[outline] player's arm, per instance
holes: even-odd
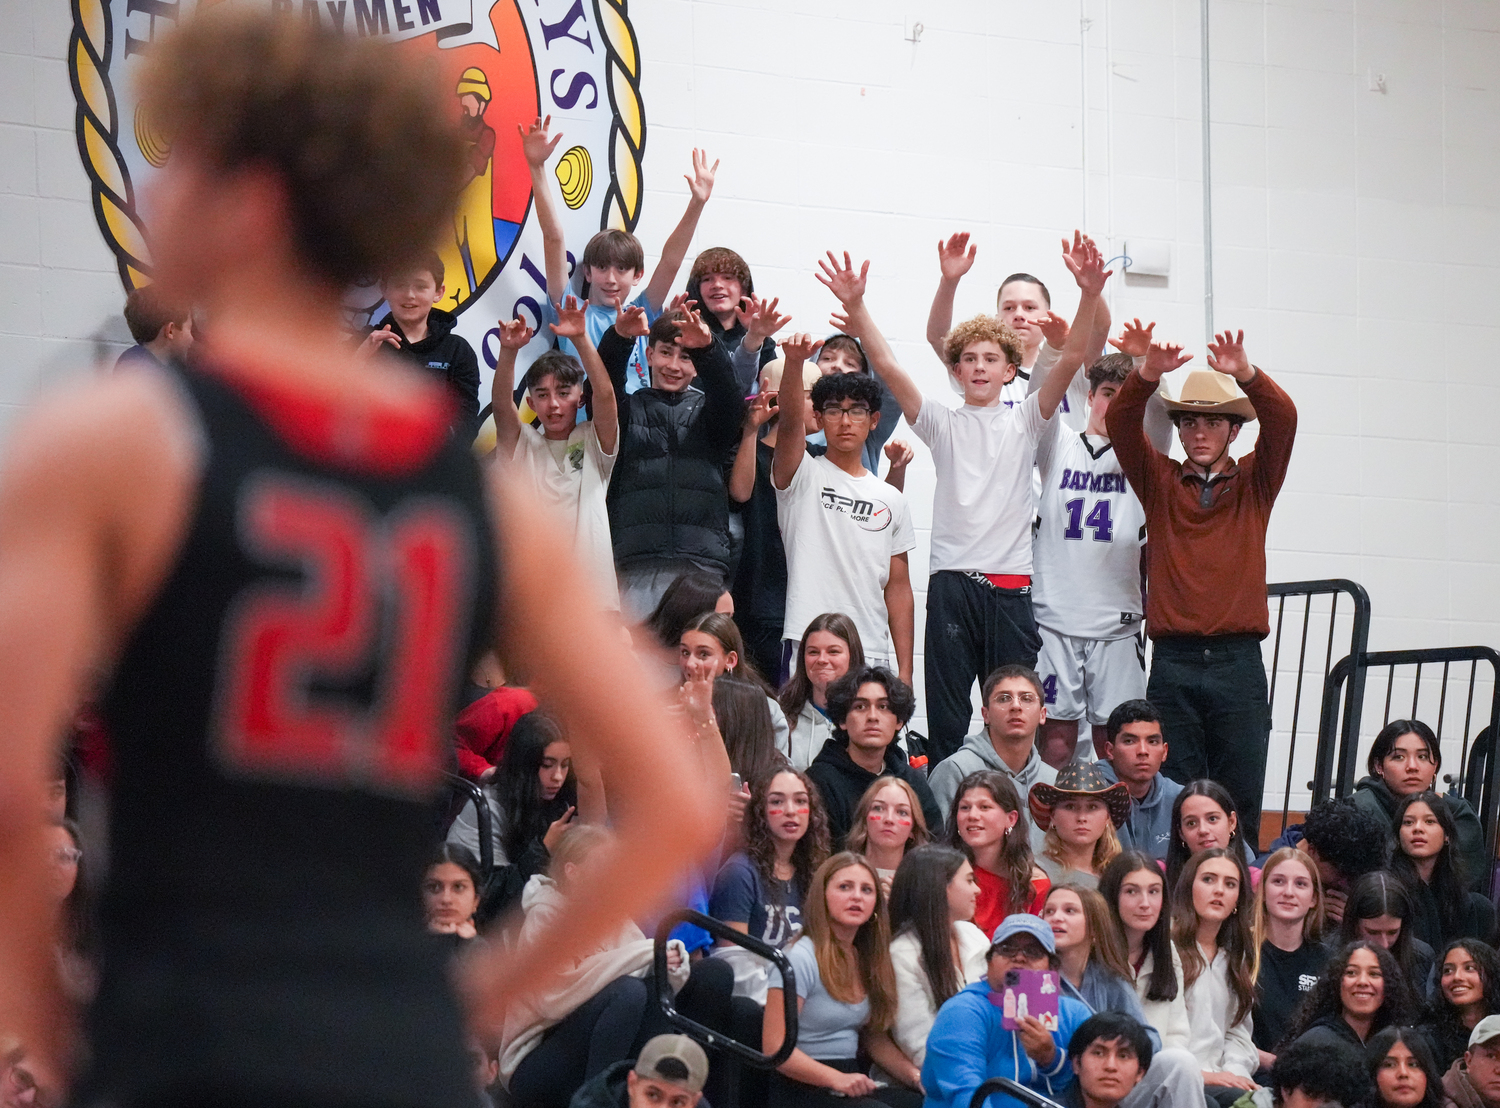
[[[584,308],[575,297],[569,296],[562,305],[555,305],[558,322],[549,326],[558,337],[567,337],[573,343],[593,392],[592,419],[600,447],[605,454],[613,455],[618,441],[619,422],[617,397],[609,374],[588,334]]]
[[[696,383],[705,395],[703,410],[704,427],[715,448],[726,453],[735,446],[743,425],[745,410],[745,401],[724,343],[716,340],[694,301],[684,301],[679,308],[684,317],[680,327],[679,344],[688,352],[697,373]]]
[[[692,154],[693,173],[686,176],[690,190],[690,199],[682,217],[664,244],[661,257],[645,290],[646,301],[653,311],[660,310],[667,301],[703,210],[713,190],[716,172],[720,164],[718,160],[708,167],[706,152],[695,148]]]
[[[56,917],[46,856],[46,787],[58,758],[57,744],[99,663],[158,586],[180,539],[197,472],[195,447],[185,418],[174,419],[175,400],[154,374],[125,373],[89,390],[46,402],[31,413],[13,434],[0,484],[0,775],[0,1024],[46,1064],[64,1060],[67,1016],[56,970],[53,929]]]
[[[904,552],[892,556],[884,595],[890,630],[897,659],[898,676],[909,685],[912,680],[914,647],[914,596],[910,579],[908,554]]]
[[[494,376],[492,380],[491,410],[496,432],[496,453],[507,460],[512,457],[521,433],[521,422],[514,401],[516,359],[520,350],[531,341],[534,333],[524,321],[519,318],[509,321],[498,321],[500,349],[497,355]]]
[[[649,675],[624,641],[619,624],[598,610],[587,590],[558,589],[555,582],[579,579],[585,571],[574,561],[571,539],[549,512],[521,500],[498,466],[490,484],[498,518],[526,524],[499,527],[500,573],[499,638],[507,672],[515,671],[559,719],[564,731],[600,764],[616,841],[588,864],[557,925],[536,943],[512,952],[497,945],[479,957],[466,981],[474,1027],[492,1035],[508,1006],[533,989],[545,989],[553,973],[612,934],[622,921],[658,910],[681,879],[715,846],[727,806],[728,789],[709,793],[701,775],[680,772],[701,757],[680,713],[669,713]],[[587,653],[577,651],[579,640],[592,644]]]
[[[562,138],[561,133],[550,135],[550,116],[536,119],[529,128],[517,127],[520,132],[523,152],[530,172],[533,200],[543,237],[547,300],[555,304],[560,302],[565,294],[568,277],[564,234],[549,180],[545,172],[545,164]]]
[[[938,246],[941,278],[930,309],[926,332],[926,338],[939,359],[946,364],[944,339],[951,329],[955,297],[960,280],[973,265],[977,252],[977,246],[969,246],[969,233],[954,234],[945,242],[940,240]]]
[[[814,276],[833,292],[843,306],[844,314],[834,316],[830,323],[859,339],[872,367],[896,398],[909,424],[915,424],[922,402],[922,394],[913,379],[901,368],[888,344],[869,313],[864,301],[869,262],[865,261],[858,272],[854,272],[849,254],[845,253],[841,262],[830,250],[826,261],[819,259],[820,272]]]
[[[1064,242],[1064,263],[1074,275],[1081,293],[1080,302],[1060,357],[1037,394],[1039,408],[1044,419],[1051,419],[1076,374],[1082,366],[1092,338],[1093,318],[1102,298],[1102,290],[1111,272],[1104,269],[1102,256],[1092,242],[1084,238],[1082,250],[1075,256],[1068,251],[1068,243]]]
[[[803,368],[807,360],[815,355],[822,345],[821,341],[814,341],[806,333],[793,335],[781,344],[784,360],[780,389],[777,396],[778,426],[772,466],[772,482],[774,489],[783,490],[788,488],[806,454],[805,396],[806,391],[803,379]]]

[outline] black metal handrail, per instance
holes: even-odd
[[[474,782],[458,774],[448,773],[445,777],[453,795],[447,822],[449,826],[461,810],[463,801],[472,802],[475,808],[482,882],[481,894],[487,889],[493,877],[495,868],[493,822],[492,815],[482,789]]]
[[[746,1063],[761,1068],[775,1068],[788,1059],[797,1045],[798,1025],[797,995],[794,970],[782,951],[731,927],[719,920],[690,909],[682,909],[667,915],[657,926],[654,947],[654,973],[657,1003],[668,1021],[705,1045],[730,1052]],[[717,940],[723,940],[745,948],[774,964],[784,980],[782,992],[785,1034],[781,1046],[774,1054],[768,1055],[686,1017],[676,1010],[667,967],[667,942],[673,929],[684,922],[707,931]]]
[[[1321,644],[1323,653],[1321,686],[1325,692],[1332,672],[1341,596],[1348,596],[1350,628],[1347,648],[1340,644],[1340,654],[1356,656],[1367,651],[1371,606],[1366,589],[1349,579],[1324,579],[1273,583],[1267,585],[1268,601],[1275,600],[1272,630],[1272,657],[1269,676],[1269,708],[1274,714],[1290,599],[1302,597],[1300,634],[1294,632],[1297,654],[1282,809],[1282,828],[1288,822],[1304,684],[1310,675],[1307,664],[1310,627],[1313,621],[1313,599],[1318,596],[1330,596],[1326,642]],[[1324,742],[1321,718],[1316,738],[1314,779],[1309,785],[1314,797],[1326,794],[1332,774],[1330,746]],[[1358,674],[1346,693],[1346,727],[1352,715],[1353,734],[1357,735],[1359,707],[1363,696],[1363,673]],[[1297,616],[1297,605],[1291,604],[1291,615]]]
[[[1336,759],[1337,773],[1325,781],[1315,782],[1314,797],[1350,794],[1358,776],[1359,737],[1366,677],[1369,670],[1384,668],[1387,672],[1381,727],[1391,720],[1397,667],[1415,667],[1409,718],[1417,718],[1420,701],[1423,667],[1441,667],[1438,712],[1433,729],[1441,743],[1449,709],[1449,680],[1454,666],[1467,665],[1467,691],[1464,700],[1458,777],[1448,776],[1448,782],[1474,804],[1485,834],[1486,857],[1494,860],[1500,821],[1500,759],[1495,756],[1495,736],[1500,727],[1500,653],[1487,646],[1470,646],[1358,653],[1342,659],[1333,667],[1325,684],[1320,729],[1320,763],[1326,753],[1330,772]],[[1475,696],[1481,662],[1490,666],[1492,688],[1488,716],[1476,733]],[[1361,695],[1351,703],[1348,695],[1340,722],[1340,690],[1347,681],[1350,692],[1357,687]]]
[[[1056,1102],[1009,1078],[1003,1077],[995,1077],[987,1080],[976,1090],[969,1102],[969,1108],[981,1108],[988,1098],[998,1093],[1004,1093],[1013,1097],[1032,1108],[1063,1108]]]

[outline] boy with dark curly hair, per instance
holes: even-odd
[[[818,786],[827,814],[830,837],[835,849],[841,849],[851,828],[859,802],[869,786],[882,776],[895,776],[910,784],[919,801],[928,827],[940,827],[943,817],[922,770],[912,767],[895,741],[897,734],[915,712],[915,695],[911,687],[884,666],[867,666],[849,672],[828,687],[828,715],[835,729],[807,770],[808,777]]]

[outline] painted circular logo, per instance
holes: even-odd
[[[644,196],[641,167],[646,131],[637,44],[622,0],[227,0],[270,7],[292,18],[317,21],[346,35],[375,38],[436,68],[471,144],[467,179],[451,223],[434,246],[444,263],[446,293],[438,307],[460,314],[459,329],[493,368],[495,321],[520,314],[536,325],[545,288],[540,231],[530,219],[531,183],[517,128],[547,114],[564,138],[549,165],[567,242],[574,254],[601,228],[634,229]],[[118,261],[120,276],[127,290],[151,281],[149,214],[141,186],[171,158],[170,143],[135,101],[135,73],[159,38],[206,0],[73,0],[74,26],[69,52],[79,152],[91,182],[97,224]],[[350,314],[360,323],[381,305],[374,285],[351,291]]]

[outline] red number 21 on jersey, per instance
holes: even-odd
[[[449,736],[445,721],[465,620],[460,617],[472,567],[470,529],[450,504],[429,497],[383,518],[358,497],[335,485],[265,476],[247,485],[239,514],[239,537],[253,559],[299,567],[302,581],[269,580],[243,591],[227,615],[221,651],[217,737],[220,760],[235,773],[331,787],[358,787],[384,793],[421,794],[430,790],[442,769]],[[373,670],[375,692],[369,708],[315,692],[314,685],[360,678]]]

